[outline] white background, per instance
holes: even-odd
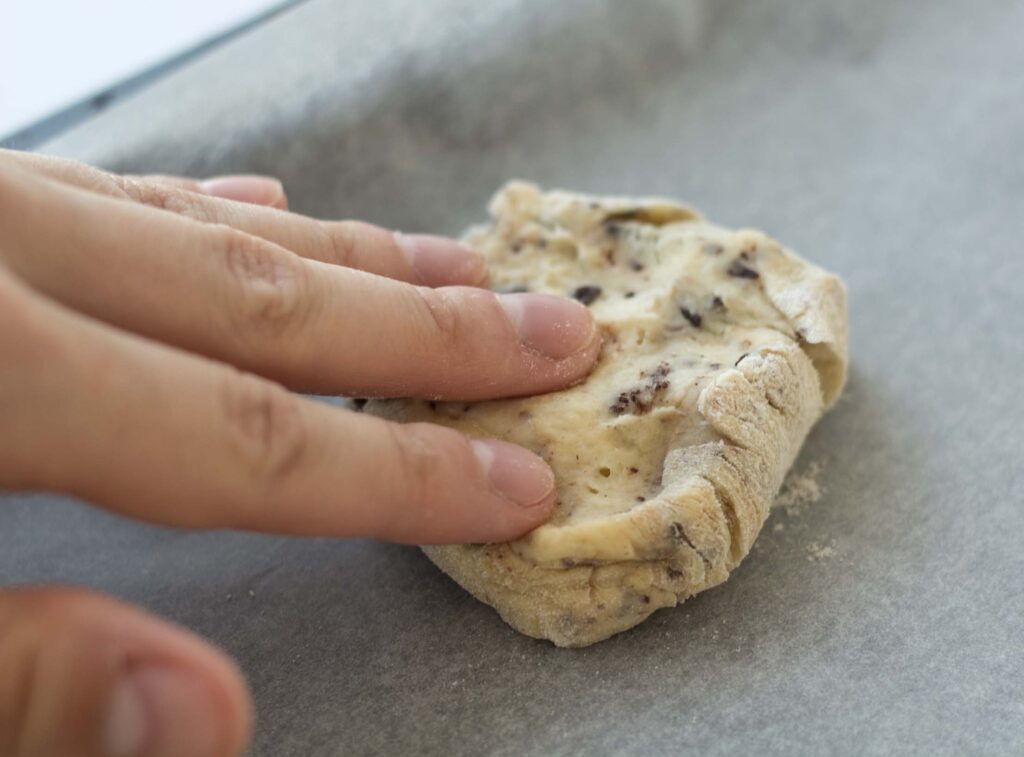
[[[229,30],[274,7],[282,4],[281,0],[180,0],[153,2],[149,0],[11,0],[0,5],[0,139],[219,34]]]

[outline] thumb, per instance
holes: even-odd
[[[193,635],[111,599],[76,589],[41,589],[0,590],[0,754],[15,757],[159,757],[175,755],[222,757],[239,754],[247,742],[251,719],[249,699],[239,672],[227,658]]]

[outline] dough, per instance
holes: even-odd
[[[653,613],[722,582],[750,550],[785,475],[811,426],[842,390],[847,364],[846,291],[838,278],[806,262],[758,231],[728,230],[704,221],[694,210],[666,200],[590,197],[514,182],[501,189],[489,205],[494,224],[470,230],[466,239],[486,256],[495,290],[569,294],[588,304],[605,334],[599,363],[584,383],[561,392],[527,398],[466,404],[399,400],[370,401],[364,409],[395,420],[436,422],[475,436],[509,440],[531,449],[550,463],[557,477],[557,504],[551,521],[512,543],[424,547],[431,560],[519,631],[564,646],[585,646],[636,625]]]

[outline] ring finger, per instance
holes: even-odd
[[[287,204],[279,182],[265,177],[223,177],[206,182],[171,176],[122,177],[79,163],[49,156],[0,150],[0,168],[5,163],[89,192],[150,207],[202,223],[226,225],[283,247],[303,258],[353,268],[424,286],[483,285],[487,277],[483,259],[477,252],[453,240],[430,235],[403,235],[359,221],[321,221],[297,214],[277,212]]]

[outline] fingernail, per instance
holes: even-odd
[[[543,503],[554,489],[554,477],[550,468],[542,459],[525,449],[516,445],[493,440],[473,440],[472,445],[474,453],[494,488],[502,495],[516,504],[525,507],[531,507]]]
[[[395,231],[396,241],[422,285],[433,287],[457,285],[473,285],[481,283],[485,279],[486,271],[483,259],[479,253],[465,245],[454,240],[438,236],[417,234],[406,235]]]
[[[256,175],[230,175],[210,178],[200,183],[200,187],[205,193],[215,197],[264,206],[273,206],[281,203],[284,196],[284,191],[281,182],[275,178]]]
[[[150,757],[186,754],[196,757],[214,757],[221,745],[222,727],[213,721],[213,706],[204,684],[193,675],[168,667],[144,667],[130,672],[116,685],[109,705],[104,738],[105,754],[111,757]]]
[[[577,302],[556,295],[528,294],[498,295],[499,301],[506,311],[522,342],[527,348],[553,359],[565,358],[583,348],[592,339],[596,327],[588,309]]]

